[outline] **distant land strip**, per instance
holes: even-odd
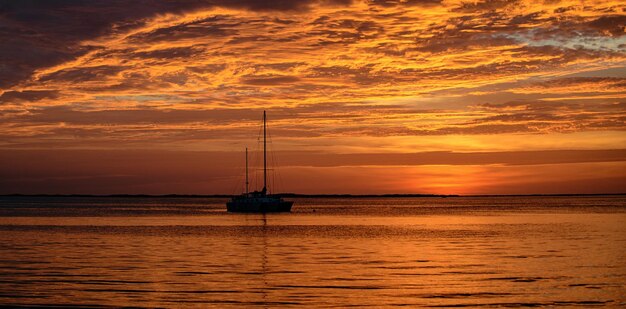
[[[292,198],[373,198],[416,197],[438,197],[442,198],[455,197],[536,197],[583,196],[626,196],[626,193],[614,193],[580,194],[569,193],[559,194],[498,194],[476,195],[440,194],[348,194],[308,194],[286,193],[270,194],[273,196]],[[221,194],[198,195],[194,194],[167,194],[161,195],[139,194],[110,194],[106,195],[86,194],[0,194],[0,197],[92,197],[105,198],[109,197],[128,198],[229,198],[235,195]]]

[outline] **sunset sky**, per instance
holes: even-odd
[[[268,113],[276,177],[271,188],[274,192],[321,193],[357,193],[518,194],[543,193],[625,193],[626,185],[626,1],[541,0],[481,1],[439,0],[246,0],[92,1],[0,0],[0,194],[16,193],[151,194],[231,194],[243,191],[244,148],[256,149],[263,109]]]

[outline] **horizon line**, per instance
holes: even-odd
[[[285,197],[313,197],[318,198],[349,197],[353,197],[357,198],[362,197],[514,197],[553,196],[615,196],[626,195],[626,191],[622,193],[553,193],[543,194],[539,193],[533,194],[431,194],[409,193],[368,194],[353,194],[349,193],[329,194],[311,194],[289,193],[278,193],[269,195]],[[177,197],[186,198],[227,198],[237,195],[235,194],[145,194],[31,194],[13,193],[11,194],[0,194],[0,197],[121,197],[138,198],[143,197],[166,198],[173,198]]]

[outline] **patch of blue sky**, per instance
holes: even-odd
[[[513,39],[521,43],[527,44],[529,46],[552,46],[564,48],[575,49],[583,48],[593,50],[600,50],[620,52],[626,51],[626,36],[619,36],[615,37],[605,36],[588,36],[581,34],[577,35],[559,36],[553,36],[546,38],[538,38],[537,29],[529,29],[510,33],[505,33],[494,35],[494,37],[503,37]]]

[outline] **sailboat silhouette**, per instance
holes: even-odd
[[[266,213],[269,212],[290,212],[294,201],[286,201],[277,196],[268,195],[267,182],[267,126],[266,113],[264,110],[263,115],[263,187],[261,191],[248,192],[248,170],[247,147],[246,150],[246,192],[240,195],[232,197],[226,204],[228,212]]]

